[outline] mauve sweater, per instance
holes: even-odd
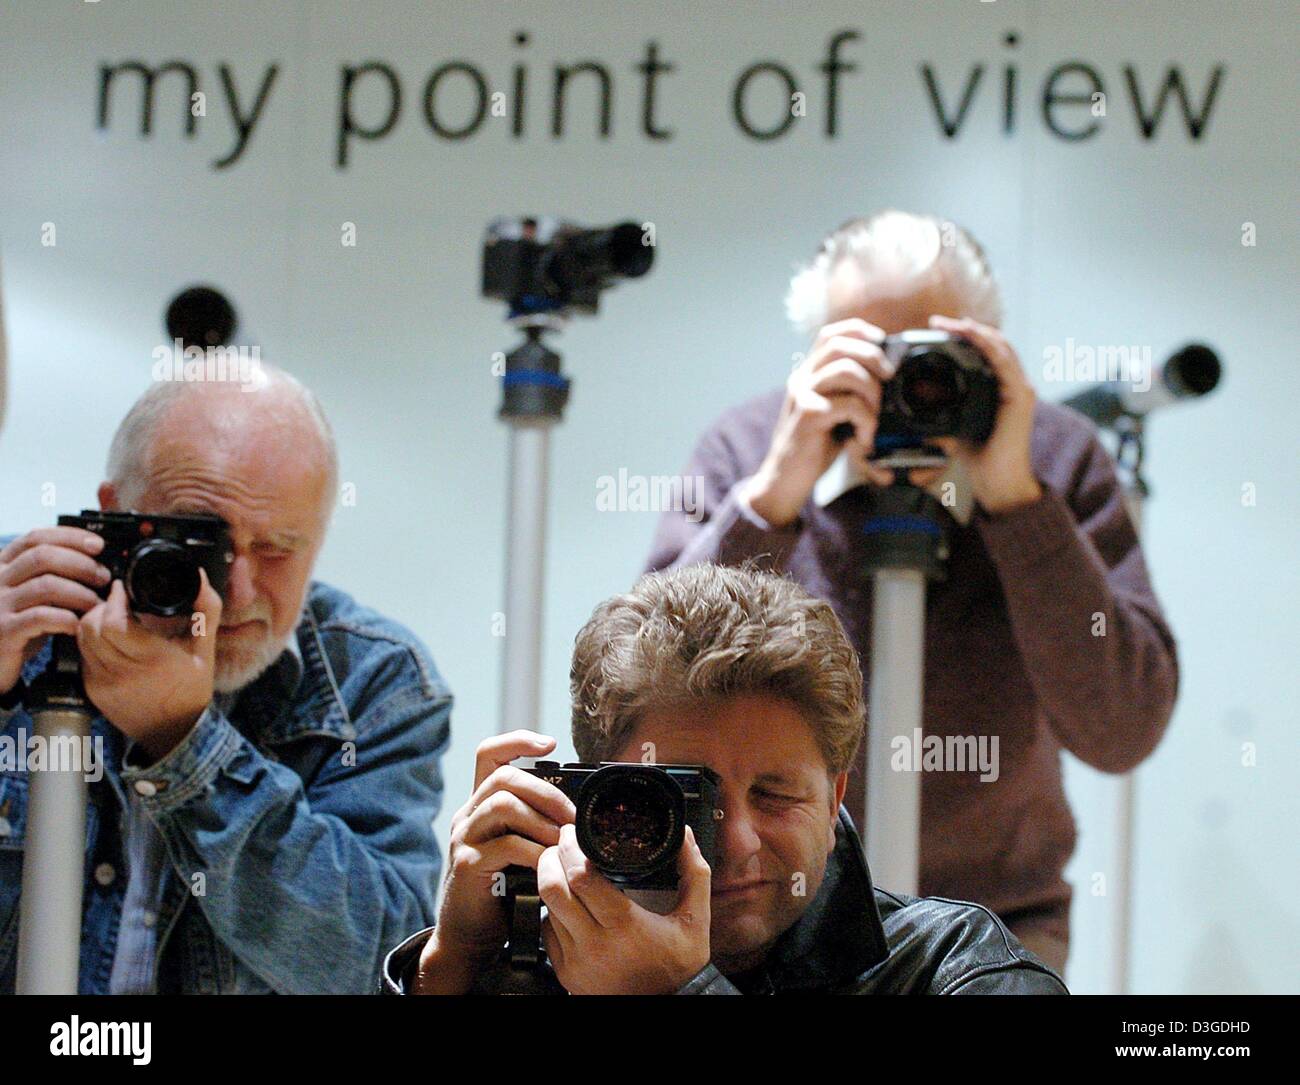
[[[1088,420],[1066,408],[1039,401],[1031,441],[1031,461],[1045,494],[1035,503],[992,518],[977,508],[968,526],[953,523],[947,580],[929,585],[925,647],[924,734],[999,737],[999,778],[981,783],[979,769],[922,772],[921,894],[985,903],[1019,932],[1035,928],[1067,939],[1070,888],[1062,876],[1077,836],[1062,785],[1060,749],[1112,774],[1132,769],[1154,750],[1172,713],[1178,679],[1175,641],[1161,614],[1111,458]],[[735,490],[758,468],[768,449],[784,396],[780,388],[726,412],[703,436],[683,474],[702,479],[696,494],[704,517],[693,523],[684,512],[665,512],[658,525],[648,569],[704,562],[734,564],[755,556],[768,568],[785,573],[833,607],[861,658],[866,685],[870,682],[872,583],[863,573],[861,525],[870,507],[871,489],[861,485],[820,509],[809,499],[795,524],[769,531],[739,505]],[[864,741],[845,802],[856,824],[862,826]],[[1094,633],[1103,614],[1105,635]]]

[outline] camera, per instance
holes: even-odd
[[[895,367],[894,376],[884,384],[875,440],[875,451],[881,455],[898,449],[916,447],[935,437],[955,437],[983,445],[993,431],[999,399],[999,382],[982,353],[971,342],[942,331],[916,329],[889,336],[881,344],[882,351]]]
[[[653,248],[644,243],[642,228],[629,221],[606,228],[588,229],[553,217],[497,218],[489,225],[483,251],[482,295],[508,302],[513,316],[570,309],[596,313],[599,293],[620,278],[634,278],[647,273],[653,261]]]
[[[542,761],[525,770],[561,789],[576,806],[576,836],[583,853],[607,879],[627,889],[674,889],[678,886],[677,861],[688,824],[705,859],[712,867],[716,853],[716,821],[722,817],[718,799],[719,779],[708,767],[689,765],[657,765],[611,762],[592,764]]]
[[[201,589],[200,569],[204,570],[215,591],[223,595],[234,556],[226,522],[214,516],[155,516],[132,513],[83,510],[80,515],[60,515],[58,525],[78,527],[99,534],[106,542],[97,559],[108,568],[113,579],[122,579],[133,612],[166,617],[191,613]],[[107,599],[111,581],[99,594]]]

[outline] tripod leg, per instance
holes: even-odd
[[[904,771],[893,771],[894,737],[903,736],[908,750],[918,741],[922,726],[926,581],[923,571],[912,569],[885,568],[875,572],[872,654],[868,732],[867,793],[865,837],[868,861],[875,884],[892,891],[913,895],[919,893],[920,809],[921,774],[909,765]]]
[[[83,773],[87,766],[80,764],[84,738],[89,734],[90,714],[81,709],[49,708],[33,712],[35,734],[43,738],[51,760],[59,757],[58,751],[75,751],[75,755],[59,761],[68,767],[60,770],[48,764],[42,771],[31,772],[20,915],[16,989],[18,994],[77,994],[85,860],[86,785]]]

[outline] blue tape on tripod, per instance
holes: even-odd
[[[918,533],[933,537],[939,537],[941,533],[940,525],[923,517],[915,516],[882,516],[868,518],[863,527],[864,534],[895,534]]]
[[[503,377],[503,385],[507,387],[513,385],[534,385],[552,387],[563,389],[568,388],[570,383],[567,377],[542,370],[530,369],[508,371]]]

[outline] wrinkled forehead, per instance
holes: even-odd
[[[317,514],[326,500],[329,481],[328,453],[312,420],[298,403],[257,399],[265,393],[234,390],[185,396],[172,405],[155,430],[146,459],[146,490],[153,501],[189,507],[223,505],[226,518],[263,522],[274,519],[301,519],[305,513]]]

